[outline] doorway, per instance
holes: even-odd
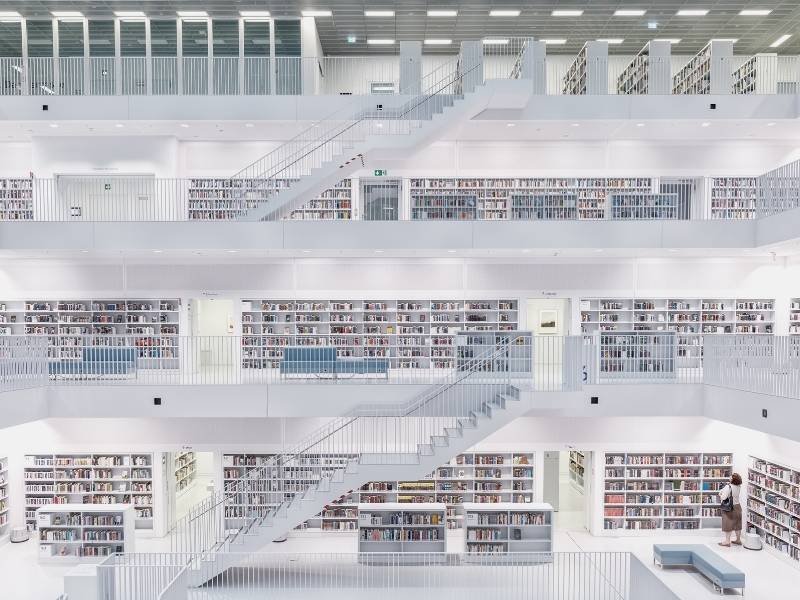
[[[214,487],[214,452],[196,452],[192,450],[185,449],[171,453],[174,476],[171,483],[171,490],[175,503],[175,515],[178,520],[183,517],[198,503],[213,493]]]
[[[590,528],[590,520],[592,487],[591,468],[592,452],[572,448],[565,450],[544,452],[543,477],[543,490],[542,499],[553,506],[555,513],[555,527],[564,530],[581,530]]]
[[[564,380],[563,363],[564,339],[569,335],[571,322],[570,298],[529,298],[526,305],[526,329],[533,333],[534,377],[537,390],[544,391],[560,390]]]
[[[400,180],[394,179],[361,179],[362,219],[367,221],[399,220],[400,196]]]
[[[195,368],[210,372],[218,369],[220,378],[230,373],[238,363],[240,348],[234,336],[236,329],[236,320],[234,316],[234,300],[224,298],[204,298],[202,299],[192,299],[189,304],[189,323],[192,336],[199,338],[193,346],[193,359]],[[227,381],[221,378],[220,382]]]

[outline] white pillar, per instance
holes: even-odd
[[[89,95],[92,93],[91,86],[91,74],[90,55],[89,32],[88,19],[83,19],[82,25],[83,39],[83,55],[84,59],[83,64],[83,95]]]
[[[422,42],[418,41],[401,41],[399,44],[399,87],[398,92],[403,94],[416,95],[421,94],[422,64]]]
[[[115,18],[114,21],[114,79],[115,95],[122,95],[122,68],[121,45],[121,23],[119,18]]]
[[[152,80],[153,82],[152,46],[151,35],[151,23],[149,17],[144,20],[145,26],[145,61],[146,93],[148,95],[152,95],[153,89]]]
[[[211,18],[209,18],[206,23],[207,29],[207,70],[206,68],[207,76],[207,94],[211,96],[214,92],[214,63],[213,40],[213,22]]]
[[[238,95],[244,95],[245,75],[244,40],[245,31],[244,19],[240,18],[238,21],[238,58],[237,65]]]
[[[182,95],[183,91],[183,64],[182,41],[182,29],[183,21],[179,17],[176,24],[176,64],[177,92],[178,95]]]
[[[59,48],[58,19],[54,18],[52,20],[53,58],[53,84],[54,88],[53,92],[56,94],[60,94],[60,79]]]
[[[21,75],[22,95],[30,95],[30,78],[29,73],[27,23],[26,19],[22,19],[20,23],[21,29],[21,43],[22,71]]]

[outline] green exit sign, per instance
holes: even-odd
[[[382,169],[375,169],[374,172],[374,176],[376,177],[380,177],[387,176],[387,171]]]

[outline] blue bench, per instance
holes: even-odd
[[[745,578],[744,573],[706,546],[695,544],[654,544],[653,548],[654,554],[654,562],[663,568],[663,566],[691,566],[710,580],[719,591],[721,595],[725,589],[741,589],[744,596]]]
[[[49,361],[48,366],[48,374],[53,377],[68,376],[76,376],[135,375],[137,368],[137,352],[135,348],[125,347],[107,347],[100,346],[96,347],[83,348],[80,360],[67,360]]]
[[[389,360],[380,358],[337,358],[336,348],[331,346],[324,347],[288,347],[284,349],[284,354],[279,366],[281,375],[307,375],[320,376],[329,375],[335,378],[341,375],[382,375],[388,378]]]

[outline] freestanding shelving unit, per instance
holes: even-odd
[[[753,530],[763,538],[767,546],[787,555],[795,561],[800,561],[800,471],[765,459],[751,456],[751,464],[748,471],[747,526],[748,531]]]
[[[567,71],[562,83],[562,95],[592,95],[608,93],[608,43],[604,41],[587,41],[581,49]]]
[[[673,94],[730,94],[732,90],[732,70],[733,42],[728,40],[712,40],[692,58],[673,78]]]
[[[176,485],[176,491],[179,492],[186,490],[194,481],[196,477],[196,457],[194,451],[182,451],[177,453],[174,458],[174,466]]]
[[[570,450],[569,455],[569,478],[570,482],[580,493],[584,493],[585,456],[582,451],[574,450]]]
[[[9,494],[8,490],[9,486],[9,480],[8,457],[0,457],[0,539],[4,538],[9,532]]]
[[[383,553],[440,553],[444,555],[446,551],[446,512],[445,505],[440,503],[401,503],[389,502],[381,504],[360,504],[358,520],[359,528],[359,554]]]
[[[43,506],[36,511],[36,522],[39,534],[39,562],[74,562],[78,561],[95,562],[115,553],[134,553],[134,526],[135,514],[133,506],[125,504],[113,506],[102,506],[67,503],[59,505]]]
[[[487,504],[465,503],[465,553],[470,554],[500,554],[520,552],[535,553],[548,553],[553,551],[553,508],[550,504],[539,503],[522,506],[511,503]]]
[[[617,94],[625,95],[656,94],[669,94],[671,90],[671,42],[662,40],[648,42],[637,54],[617,78]]]
[[[747,59],[744,64],[733,72],[733,94],[769,94],[773,95],[777,93],[778,71],[778,57],[776,53],[759,53]]]
[[[732,453],[689,453],[683,452],[629,453],[604,453],[604,467],[603,528],[607,531],[679,530],[683,531],[720,527],[720,521],[718,492],[729,480],[732,473]]]
[[[53,504],[75,504],[112,506],[120,504],[133,505],[135,513],[133,521],[136,529],[153,530],[153,455],[148,453],[98,454],[48,454],[26,455],[24,461],[25,501],[25,518],[29,528],[36,528],[36,509]]]
[[[790,298],[789,315],[789,335],[800,335],[800,298]]]

